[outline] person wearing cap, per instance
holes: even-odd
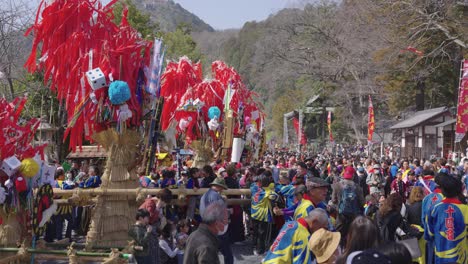
[[[344,239],[347,235],[349,227],[354,219],[359,215],[363,215],[363,207],[365,203],[364,197],[361,188],[353,180],[354,169],[349,166],[344,170],[343,178],[340,182],[333,184],[332,203],[336,205],[338,209],[338,217],[336,223],[336,229],[340,232],[343,239],[343,244],[345,243]]]
[[[366,182],[369,187],[370,194],[377,193],[384,193],[384,187],[386,182],[381,172],[379,164],[374,164],[373,166],[373,170],[368,176],[366,180]]]
[[[310,238],[308,243],[308,247],[310,251],[312,251],[315,257],[318,264],[333,264],[336,260],[339,255],[341,255],[341,251],[339,245],[341,238],[341,234],[338,232],[330,232],[325,229],[321,228],[313,233]]]
[[[307,189],[307,193],[303,195],[305,200],[306,199],[310,201],[314,207],[315,208],[319,208],[326,209],[327,207],[326,203],[325,203],[329,186],[330,186],[330,184],[324,180],[320,178],[313,177],[311,180],[307,181],[306,185]]]
[[[224,178],[218,177],[211,183],[210,182],[210,187],[208,191],[200,198],[200,205],[199,209],[200,215],[204,215],[205,209],[211,204],[215,202],[222,202],[226,205],[225,199],[221,196],[221,192],[228,189],[226,184]],[[226,233],[221,234],[223,235],[218,236],[220,243],[220,250],[224,257],[224,263],[229,264],[234,263],[234,259],[230,242],[229,238]]]
[[[468,222],[468,205],[462,203],[458,198],[462,192],[462,185],[460,180],[452,176],[446,174],[438,180],[445,198],[438,204],[434,206],[431,212],[427,217],[427,227],[429,238],[434,242],[435,248],[435,263],[468,263],[468,234],[467,230]]]
[[[315,258],[310,253],[308,246],[310,235],[322,228],[327,228],[328,222],[328,217],[325,210],[319,208],[311,211],[308,215],[303,218],[300,218],[296,221],[291,221],[284,224],[279,233],[262,262],[264,264],[312,264]]]
[[[276,207],[273,209],[275,214],[278,215],[284,215],[286,221],[288,219],[292,216],[293,219],[296,220],[305,216],[309,214],[308,213],[314,209],[314,207],[310,201],[302,198],[307,191],[307,189],[304,185],[300,185],[295,188],[294,193],[295,198],[297,202],[292,206],[288,208],[284,209],[279,209],[281,208]]]

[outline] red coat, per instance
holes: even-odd
[[[399,184],[398,179],[394,179],[392,183],[391,184],[391,191],[392,193],[395,192],[399,194],[400,194],[403,199],[404,202],[408,196],[408,184],[404,182],[401,180]]]
[[[152,225],[156,223],[159,219],[159,210],[157,209],[155,201],[150,198],[149,198],[145,200],[144,203],[140,205],[139,209],[145,209],[149,212],[150,216],[149,224]]]

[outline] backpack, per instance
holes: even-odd
[[[357,195],[356,190],[357,189],[355,184],[342,184],[342,189],[341,198],[339,206],[339,213],[342,214],[347,214],[356,215],[361,213],[361,207],[359,203]]]

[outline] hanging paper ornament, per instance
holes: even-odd
[[[185,119],[181,119],[179,122],[179,129],[183,131],[184,131],[188,128],[189,124],[192,120],[191,116],[190,118],[189,116],[187,120]]]
[[[21,162],[20,171],[22,175],[28,178],[30,178],[36,175],[39,171],[40,170],[39,165],[33,158],[29,158],[25,159]]]
[[[221,114],[221,112],[219,108],[215,106],[211,107],[210,107],[208,111],[208,116],[210,119],[214,119],[215,117],[219,119]]]
[[[16,178],[15,182],[15,186],[18,193],[24,192],[27,191],[27,185],[26,180],[22,177],[20,176]]]
[[[106,79],[104,74],[100,68],[96,68],[86,72],[86,76],[89,84],[93,90],[96,90],[104,87],[108,85],[107,84]]]
[[[218,120],[217,122],[217,118],[215,118],[211,119],[208,123],[208,127],[210,129],[208,130],[215,131],[218,129],[219,125]]]
[[[8,179],[5,183],[5,187],[8,187],[6,188],[11,189],[14,185],[13,181],[10,179]]]
[[[8,158],[4,160],[3,160],[1,168],[8,176],[12,176],[13,174],[17,172],[21,165],[21,162],[14,156],[12,156]]]
[[[248,116],[247,115],[244,119],[244,122],[247,127],[248,124],[249,126],[251,122],[251,118]]]
[[[117,105],[123,104],[124,103],[131,98],[130,89],[127,83],[123,81],[115,81],[110,84],[108,94],[109,94],[109,98],[112,104]]]
[[[131,118],[132,118],[133,115],[131,110],[129,108],[127,104],[124,104],[119,107],[119,121],[125,121]]]

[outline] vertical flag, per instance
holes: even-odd
[[[370,145],[372,144],[372,140],[375,127],[374,112],[371,96],[369,94],[369,98],[368,115],[368,144]]]
[[[461,70],[460,77],[460,81],[458,97],[457,114],[456,120],[455,143],[460,142],[464,137],[467,130],[468,120],[468,60],[462,60]]]
[[[160,84],[160,78],[162,71],[164,60],[164,50],[162,53],[163,45],[162,40],[158,39],[155,39],[154,45],[153,56],[151,63],[147,88],[147,92],[151,94],[156,96],[159,92]]]
[[[299,144],[303,145],[307,144],[307,139],[304,132],[303,127],[301,133],[299,132],[300,127],[299,123],[300,121],[298,117],[294,117],[293,120],[293,125],[295,129],[297,137],[298,137]],[[300,140],[299,138],[300,136]]]
[[[331,128],[331,122],[332,114],[330,110],[328,113],[327,121],[327,125],[329,134],[329,138],[330,142],[333,142],[334,141]]]

